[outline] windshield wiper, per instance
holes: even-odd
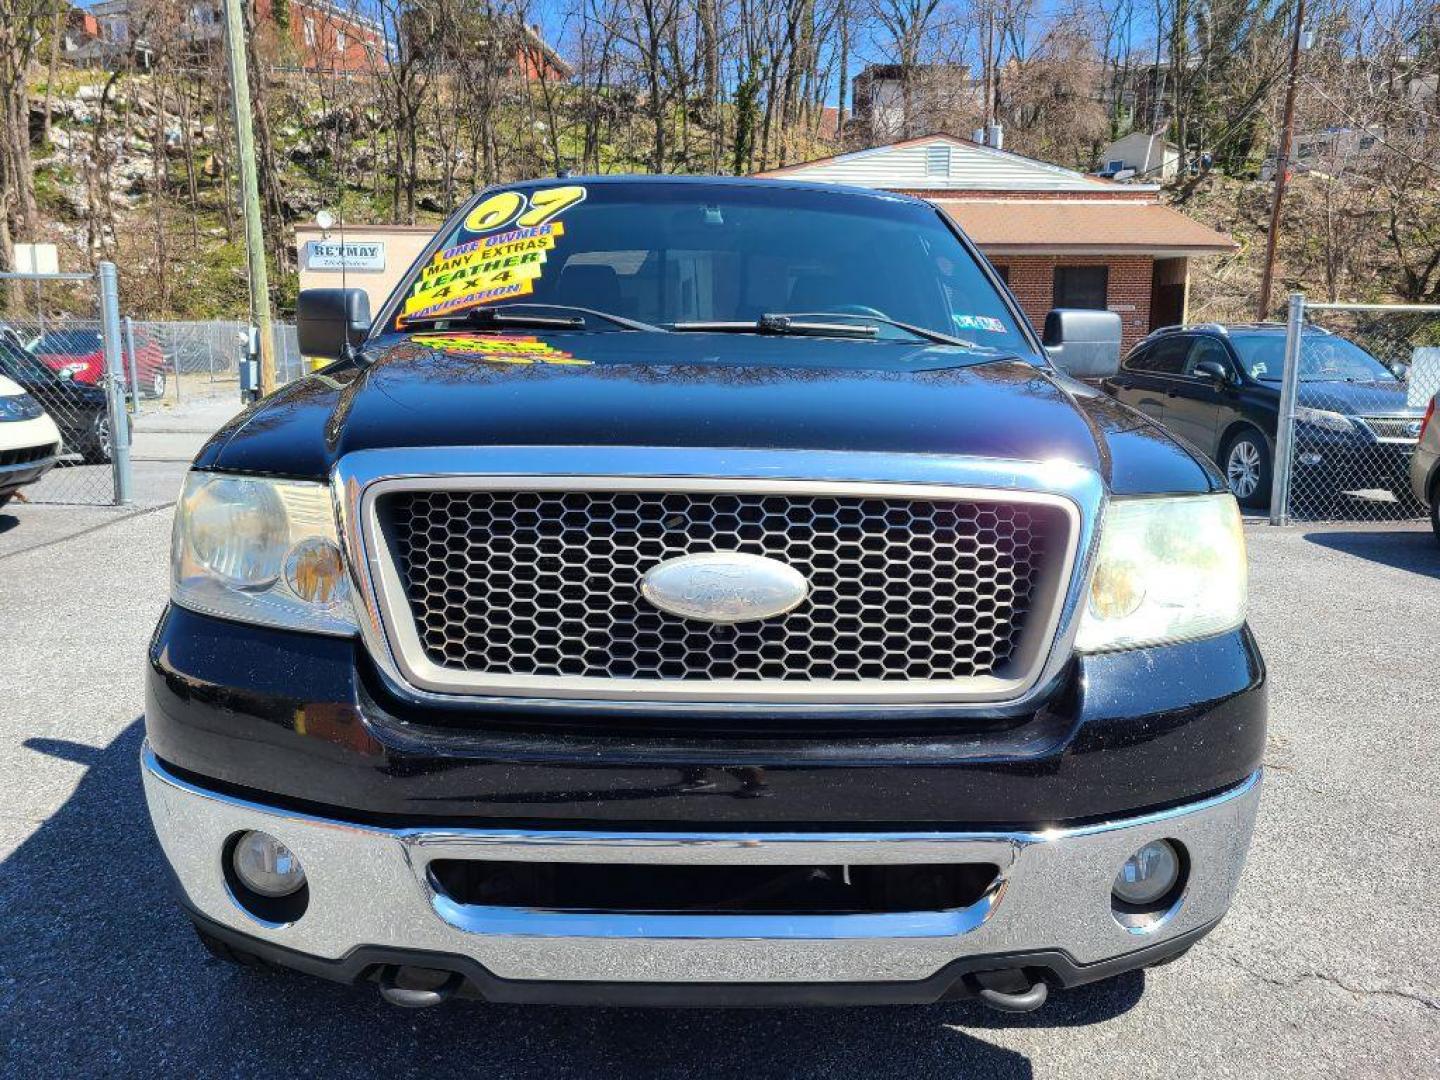
[[[469,325],[526,327],[541,329],[584,329],[587,317],[596,318],[630,330],[649,332],[666,332],[661,327],[591,308],[562,304],[521,302],[508,304],[498,307],[477,307],[453,314],[405,321],[405,327],[446,325],[453,323],[464,323]],[[536,308],[576,313],[568,316],[550,316],[517,312],[518,308]]]
[[[859,325],[847,323],[828,323],[811,321],[784,315],[765,314],[755,321],[695,321],[671,323],[669,329],[679,332],[752,333],[765,335],[841,337],[869,339],[877,336],[878,328],[873,325]]]
[[[811,312],[786,313],[782,316],[764,316],[768,318],[781,317],[806,319],[819,317],[824,318],[847,318],[860,319],[871,324],[879,323],[900,329],[923,339],[938,343],[974,349],[978,347],[976,343],[947,334],[894,319],[879,314],[843,312],[837,313]]]
[[[874,339],[879,333],[878,324],[895,327],[922,339],[937,343],[973,349],[976,343],[879,315],[852,313],[803,312],[799,313],[767,313],[755,321],[700,321],[669,324],[671,329],[680,332],[722,332],[809,336],[830,336]],[[839,323],[815,321],[835,318],[864,320],[858,323]]]

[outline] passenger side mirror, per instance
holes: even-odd
[[[299,294],[297,306],[297,338],[301,356],[331,360],[347,358],[371,330],[371,318],[367,293],[363,290],[323,288],[302,290]]]
[[[1049,311],[1044,322],[1043,343],[1051,360],[1059,369],[1076,378],[1100,379],[1113,375],[1118,369],[1121,350],[1122,325],[1120,316],[1113,312],[1100,310],[1056,308]]]
[[[1193,370],[1196,375],[1207,377],[1222,385],[1227,385],[1232,381],[1231,374],[1221,362],[1213,360],[1201,360],[1196,363]]]

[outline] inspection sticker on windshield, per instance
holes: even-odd
[[[536,364],[559,366],[592,366],[593,361],[576,358],[571,353],[558,349],[534,336],[515,337],[460,333],[446,334],[415,334],[410,340],[415,344],[442,352],[470,356],[487,363],[527,365]]]
[[[964,314],[954,314],[952,318],[955,329],[972,330],[982,330],[990,332],[1003,334],[1007,332],[1007,328],[1002,320],[988,316]]]
[[[435,254],[416,281],[397,322],[441,317],[483,304],[530,295],[535,281],[543,274],[548,252],[554,250],[558,239],[564,235],[564,225],[557,217],[570,207],[584,201],[586,189],[569,185],[526,193],[500,192],[485,199],[467,214],[457,238],[463,237]]]

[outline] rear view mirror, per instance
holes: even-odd
[[[1112,375],[1118,370],[1121,348],[1122,325],[1120,316],[1113,312],[1100,310],[1056,308],[1047,313],[1044,325],[1043,343],[1052,362],[1062,371],[1076,378],[1100,379]]]
[[[301,356],[324,359],[342,359],[350,356],[354,348],[362,342],[370,330],[371,324],[368,295],[363,289],[303,289],[299,294],[297,306],[297,340]]]

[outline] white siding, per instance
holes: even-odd
[[[1092,191],[1110,186],[1076,172],[995,149],[942,139],[897,147],[880,147],[848,154],[811,165],[786,170],[782,175],[801,180],[852,184],[882,189]],[[937,176],[926,171],[931,146],[951,146],[949,177]]]

